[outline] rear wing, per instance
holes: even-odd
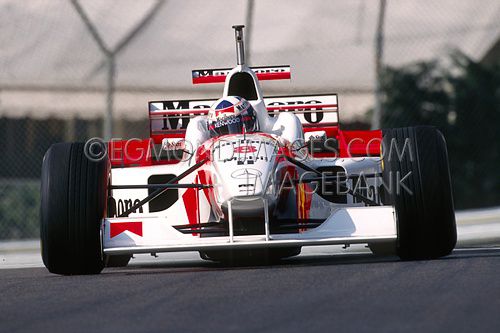
[[[192,84],[218,83],[224,83],[227,76],[232,69],[230,68],[225,68],[223,69],[200,69],[192,71]],[[279,66],[273,66],[253,67],[249,68],[256,74],[258,80],[274,80],[291,79],[291,71],[290,66],[286,65],[281,65]]]
[[[336,93],[321,95],[281,96],[265,97],[264,102],[269,113],[272,117],[280,112],[292,112],[297,115],[301,122],[305,132],[324,130],[328,137],[336,137],[339,123],[337,97]],[[188,124],[191,118],[198,116],[207,115],[210,107],[217,99],[201,100],[179,100],[153,101],[149,102],[150,134],[155,143],[161,143],[162,139],[167,137],[174,138],[183,138]]]

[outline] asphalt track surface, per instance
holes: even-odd
[[[439,260],[406,262],[391,258],[379,258],[367,253],[354,253],[343,256],[337,255],[301,256],[272,265],[232,267],[193,259],[184,260],[137,263],[125,268],[106,269],[98,276],[59,276],[51,274],[44,268],[5,269],[0,271],[0,332],[217,332],[234,331],[257,332],[395,332],[408,331],[443,332],[500,331],[500,249],[458,250],[451,256]]]

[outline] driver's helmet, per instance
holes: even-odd
[[[255,110],[253,108],[249,102],[243,98],[236,96],[228,96],[218,100],[212,105],[208,114],[208,126],[211,137],[216,137],[228,134],[238,134],[255,132],[259,130],[258,122]]]

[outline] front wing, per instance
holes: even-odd
[[[336,208],[327,220],[317,227],[300,233],[276,234],[270,233],[267,219],[255,223],[266,223],[266,233],[261,235],[237,236],[232,234],[231,221],[229,236],[201,237],[194,233],[181,233],[170,223],[166,223],[168,219],[164,217],[142,217],[108,218],[103,219],[101,227],[104,254],[109,255],[186,251],[220,250],[242,248],[260,248],[343,244],[370,243],[393,241],[397,240],[397,232],[394,208],[390,206],[373,206],[369,207],[348,207]]]

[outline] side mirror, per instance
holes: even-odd
[[[327,138],[326,133],[325,131],[310,131],[312,132],[308,132],[304,133],[304,137],[306,142],[313,141],[317,142],[315,141],[325,142]]]
[[[162,150],[170,151],[175,150],[184,150],[185,143],[185,139],[183,138],[164,138],[162,141]]]
[[[338,152],[338,141],[334,138],[328,138],[325,131],[313,131],[304,133],[305,142],[309,150],[309,153],[314,155],[314,153],[319,152],[324,152],[329,153],[334,152]]]

